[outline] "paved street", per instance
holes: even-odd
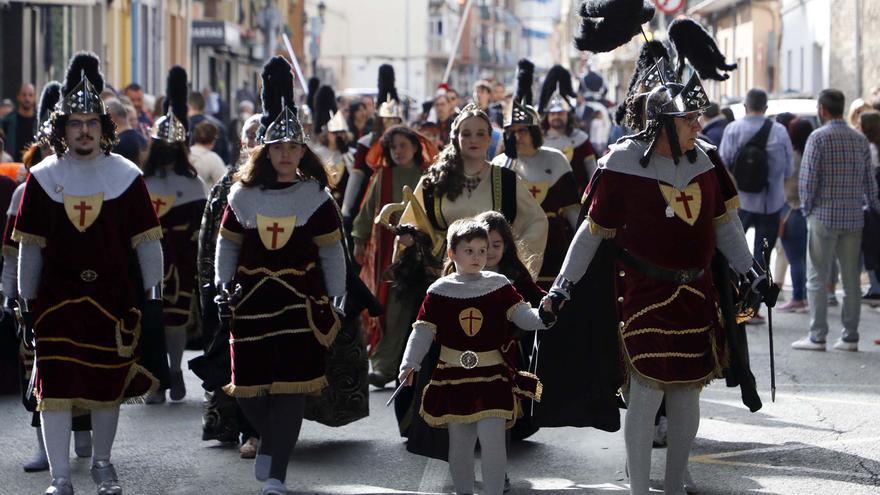
[[[752,415],[739,401],[739,389],[726,389],[721,383],[708,387],[702,395],[703,418],[689,468],[702,494],[754,493],[859,495],[880,492],[880,347],[872,343],[880,334],[880,312],[864,307],[860,353],[791,351],[789,343],[802,335],[808,322],[807,314],[774,315],[778,393],[775,405],[769,399],[769,357],[765,326],[749,328],[752,363],[765,404],[762,410]],[[200,389],[193,375],[186,376],[190,394],[183,403],[158,406],[124,406],[113,458],[128,494],[259,494],[250,462],[239,459],[237,450],[200,440]],[[290,466],[288,485],[298,494],[353,494],[446,493],[452,490],[446,464],[407,454],[397,433],[392,411],[383,406],[391,390],[373,392],[370,418],[337,430],[307,422]],[[581,494],[626,493],[622,431],[612,434],[589,429],[544,429],[527,441],[512,448],[509,465],[514,494]],[[16,397],[0,397],[0,414],[4,425],[6,454],[0,461],[0,494],[18,495],[42,493],[48,483],[48,473],[24,474],[19,466],[32,454],[34,440],[28,417]],[[93,493],[86,459],[72,460],[76,493]],[[664,450],[655,450],[653,479],[663,479]],[[839,320],[839,308],[830,309],[832,329]]]

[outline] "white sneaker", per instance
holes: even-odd
[[[815,342],[808,336],[792,343],[791,346],[793,349],[800,350],[826,351],[826,343],[824,342],[819,343]]]
[[[836,350],[852,352],[858,352],[858,342],[848,342],[841,340],[843,339],[838,339],[832,347]]]

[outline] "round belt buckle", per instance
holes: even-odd
[[[462,367],[466,369],[470,369],[475,368],[479,364],[479,360],[478,356],[475,352],[471,351],[464,351],[461,355],[459,360]]]
[[[81,271],[80,276],[81,280],[87,282],[93,282],[98,278],[98,274],[93,270],[88,269]]]

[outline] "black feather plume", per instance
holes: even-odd
[[[379,67],[378,76],[378,84],[377,105],[386,102],[389,98],[394,101],[399,102],[399,99],[395,85],[395,74],[393,66],[388,64],[384,64]]]
[[[315,114],[315,100],[316,94],[320,86],[320,80],[316,77],[311,77],[308,81],[307,86],[308,90],[307,99],[307,105],[311,111],[313,116]]]
[[[85,70],[85,75],[89,80],[95,90],[99,93],[104,89],[104,79],[100,69],[100,62],[98,56],[92,52],[80,51],[73,56],[68,67],[64,85],[62,89],[62,94],[67,95],[71,91],[80,83],[82,71]]]
[[[167,114],[169,106],[176,117],[184,126],[189,132],[189,125],[187,111],[188,90],[187,75],[186,71],[182,67],[175,65],[170,69],[167,77],[165,97],[163,104],[163,113]]]
[[[261,77],[263,85],[261,92],[261,98],[263,109],[263,114],[261,121],[264,129],[269,127],[282,111],[282,97],[287,106],[295,111],[295,106],[293,90],[293,78],[290,65],[285,58],[276,55],[265,64]]]
[[[516,83],[514,95],[514,100],[522,104],[532,105],[533,101],[532,86],[534,78],[534,71],[535,67],[533,63],[527,59],[519,59],[516,78]]]
[[[727,64],[715,41],[703,27],[691,19],[681,18],[673,21],[668,28],[668,35],[679,54],[679,58],[677,71],[680,78],[684,68],[685,58],[695,68],[701,78],[722,81],[729,78],[729,74],[722,74],[718,71],[731,71],[737,68],[737,63]]]
[[[580,33],[575,39],[575,45],[580,50],[596,53],[609,52],[629,42],[633,37],[641,32],[641,25],[652,20],[655,11],[653,2],[646,0],[587,0],[581,6],[579,13],[582,18],[581,22]]]
[[[538,111],[544,112],[551,97],[558,90],[561,96],[568,101],[569,106],[573,106],[571,99],[577,96],[572,87],[570,72],[561,65],[554,65],[548,72],[542,85]]]
[[[50,81],[43,87],[37,109],[36,113],[39,123],[45,122],[54,110],[56,105],[60,99],[61,95],[61,84],[56,81]]]
[[[671,68],[672,64],[670,55],[666,46],[662,41],[653,40],[642,45],[639,56],[636,62],[636,68],[630,80],[627,92],[627,96],[631,95],[637,90],[636,86],[645,74],[647,70],[651,69],[656,63],[662,60],[665,61],[667,67]]]
[[[314,122],[314,128],[316,133],[321,132],[323,128],[338,110],[335,93],[331,86],[325,85],[317,90],[315,98],[315,113],[313,114]]]

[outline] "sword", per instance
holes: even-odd
[[[388,400],[385,405],[386,407],[390,405],[403,389],[407,386],[406,384],[409,378],[413,374],[414,369],[410,368],[409,372],[407,374],[395,390],[391,396]]]
[[[767,319],[768,323],[769,353],[770,359],[771,401],[775,402],[776,389],[775,372],[774,346],[773,341],[773,329],[772,308],[767,305],[768,317]],[[770,266],[770,249],[767,238],[763,238],[763,255],[765,262],[765,270],[769,286],[772,286],[774,283]]]

